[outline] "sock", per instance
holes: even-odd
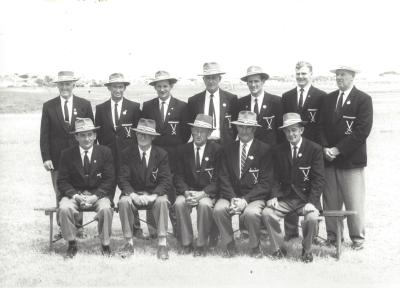
[[[158,245],[161,246],[166,246],[167,244],[167,238],[165,237],[159,237],[158,240]]]

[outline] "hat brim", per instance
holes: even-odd
[[[334,69],[330,70],[330,72],[336,74],[338,70],[339,71],[342,70],[342,71],[346,71],[356,74],[360,73],[360,71],[359,70],[348,68],[350,69],[344,68],[336,68],[338,69]]]
[[[297,122],[296,122],[280,126],[279,128],[278,126],[278,129],[282,129],[293,125],[300,124],[303,126],[304,126],[309,122],[305,121],[299,121]]]
[[[206,76],[219,75],[227,74],[226,73],[226,72],[215,72],[217,73],[202,74],[198,74],[198,76],[204,76],[202,77]]]
[[[150,87],[151,86],[155,86],[156,83],[162,81],[169,81],[171,85],[172,84],[178,83],[176,82],[179,81],[175,78],[165,78],[167,79],[162,79],[156,80],[149,82]]]
[[[160,136],[162,134],[155,132],[151,132],[135,128],[130,128],[136,132],[140,133],[145,134],[156,136]]]
[[[130,82],[124,81],[119,81],[115,82],[110,82],[104,83],[104,86],[108,86],[115,83],[121,83],[125,85],[126,86],[130,85]]]
[[[193,123],[186,123],[189,125],[193,127],[204,128],[204,129],[215,130],[215,128],[211,127],[206,127],[198,125],[196,125]]]
[[[245,76],[241,78],[240,79],[245,82],[247,82],[247,78],[251,76],[258,75],[262,76],[262,79],[263,77],[266,81],[267,80],[271,77],[266,73],[253,73],[255,74],[250,74]]]
[[[73,79],[65,80],[56,80],[51,83],[54,83],[69,82],[75,82],[79,80],[79,78],[71,78]]]
[[[96,127],[89,129],[82,130],[78,131],[71,131],[70,134],[75,134],[83,132],[94,131],[98,130],[99,128],[100,130],[100,126],[96,126]]]
[[[238,121],[232,121],[231,124],[243,126],[249,126],[258,127],[262,127],[262,125],[260,125],[257,123],[258,124],[245,123]]]

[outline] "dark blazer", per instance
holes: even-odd
[[[264,97],[263,102],[260,108],[260,112],[258,116],[258,123],[263,127],[258,127],[255,134],[255,138],[260,140],[263,142],[273,146],[279,143],[282,143],[285,139],[282,131],[277,128],[282,126],[283,118],[283,109],[280,96],[274,95],[264,92]],[[243,97],[238,100],[238,111],[247,110],[251,110],[251,94]]]
[[[327,93],[311,85],[308,91],[308,95],[303,95],[303,97],[306,97],[301,111],[299,110],[297,100],[297,87],[287,92],[283,93],[282,97],[283,113],[294,112],[299,113],[303,121],[307,121],[303,135],[306,138],[315,142],[319,141],[319,129],[318,125],[320,117],[320,112],[324,95]]]
[[[273,169],[272,152],[270,146],[256,139],[254,139],[247,156],[242,177],[240,177],[240,159],[239,154],[240,144],[238,140],[223,149],[223,153],[218,177],[220,186],[220,197],[230,201],[233,198],[240,197],[245,199],[248,203],[257,200],[265,200],[269,198],[273,184]]]
[[[219,121],[221,140],[221,144],[230,143],[234,141],[236,137],[237,133],[235,125],[231,125],[231,121],[237,120],[237,96],[231,93],[221,89],[219,89],[220,105],[220,117]],[[193,96],[188,99],[189,122],[192,124],[198,114],[204,114],[205,101],[206,91],[204,91]]]
[[[347,169],[365,167],[367,164],[366,140],[371,130],[373,122],[373,107],[371,97],[367,94],[353,87],[347,98],[340,115],[337,117],[335,111],[337,99],[339,95],[339,89],[327,95],[324,99],[321,111],[321,142],[323,147],[337,147],[341,154],[332,162],[327,161],[326,165],[334,165],[338,168]]]
[[[287,197],[293,197],[302,199],[306,203],[312,203],[317,209],[322,210],[320,202],[320,196],[324,187],[325,182],[324,175],[324,166],[323,155],[321,146],[303,137],[302,143],[297,154],[298,156],[294,162],[292,159],[292,152],[289,142],[283,143],[277,146],[274,150],[274,168],[276,184],[274,188],[272,197],[284,198]]]
[[[91,157],[90,170],[89,176],[86,178],[83,168],[82,159],[80,153],[79,145],[67,149],[62,152],[60,160],[59,173],[57,181],[57,185],[62,197],[66,196],[72,198],[73,195],[86,190],[96,195],[100,198],[109,197],[112,195],[114,189],[115,177],[112,154],[108,147],[99,145],[94,145]]]
[[[130,145],[133,145],[137,143],[135,133],[131,128],[136,128],[141,115],[140,104],[137,103],[124,98],[122,104],[120,117],[116,129],[114,127],[111,108],[111,99],[105,102],[96,106],[95,122],[96,126],[100,126],[100,130],[97,130],[97,137],[99,144],[108,146],[112,151],[115,163],[115,168],[118,169],[120,160],[120,154],[122,150]]]
[[[121,196],[130,194],[133,192],[141,192],[145,191],[151,194],[156,194],[160,196],[167,194],[169,198],[174,195],[170,195],[172,186],[172,177],[169,166],[167,152],[163,149],[154,145],[152,145],[149,161],[146,173],[143,173],[141,165],[141,156],[137,145],[133,145],[128,147],[122,151],[121,166],[120,174],[118,178],[118,185],[121,190]]]
[[[217,183],[218,165],[221,154],[221,145],[211,141],[207,141],[203,154],[200,171],[196,171],[195,160],[194,143],[192,142],[185,144],[178,149],[178,160],[177,169],[174,178],[174,182],[177,195],[183,195],[186,190],[204,191],[210,197],[215,199],[217,192]]]
[[[59,96],[48,101],[43,104],[40,134],[40,148],[43,162],[51,160],[55,169],[58,170],[61,151],[67,148],[78,144],[73,134],[69,133],[75,130],[75,119],[78,117],[94,119],[92,108],[90,102],[82,98],[73,95],[73,107],[71,125],[69,125],[64,122],[64,116],[62,112],[60,95]]]

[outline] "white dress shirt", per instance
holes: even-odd
[[[91,163],[91,157],[93,150],[93,146],[87,150],[86,150],[79,146],[82,163],[82,166],[84,166],[84,161],[85,151],[88,151],[87,155],[89,160],[89,163]]]
[[[242,176],[241,173],[241,156],[244,143],[242,141],[238,141],[240,142],[239,153],[239,167],[240,177]],[[247,159],[249,151],[250,148],[254,139],[253,137],[253,139],[246,143],[246,149],[245,147],[246,153],[246,159]]]
[[[256,97],[252,95],[251,96],[251,111],[254,111],[255,102],[255,98],[257,98],[258,109],[258,113],[256,114],[260,114],[261,109],[263,104],[264,94],[264,90],[262,90],[262,92],[260,96]]]
[[[62,113],[65,120],[64,104],[66,100],[67,101],[68,101],[67,105],[69,114],[69,123],[71,124],[73,108],[73,96],[72,96],[68,99],[66,99],[60,96],[61,101],[61,105]]]
[[[311,88],[311,83],[308,84],[304,87],[303,88],[304,92],[303,90],[303,102],[301,106],[303,107],[309,92],[310,86]],[[300,103],[298,102],[300,101],[301,87],[297,86],[297,101],[298,107]]]
[[[165,100],[161,100],[159,97],[159,108],[161,112],[162,103],[163,101],[165,102],[164,107],[164,116],[163,120],[165,121],[169,105],[171,99],[171,95],[170,97],[167,97],[169,98]]]
[[[200,158],[199,161],[201,167],[203,156],[205,149],[206,144],[202,145],[202,146],[197,146],[194,142],[193,144],[194,148],[195,161],[196,163],[196,157],[197,149],[198,147],[200,148],[199,151],[199,156]]]
[[[297,158],[299,152],[300,146],[301,148],[302,141],[302,137],[301,137],[299,142],[295,145],[294,145],[291,143],[290,142],[291,150],[292,160],[294,157],[295,156]],[[296,153],[297,155],[294,155],[294,147],[296,147]]]
[[[340,95],[343,91],[344,94],[343,95],[342,107],[343,107],[344,103],[346,103],[347,98],[354,86],[353,84],[349,89],[345,90],[346,91],[339,90],[339,93],[337,99],[336,106],[336,108],[339,100]]]
[[[150,146],[148,150],[144,151],[146,152],[145,159],[146,157],[146,166],[148,167],[150,155],[152,146]],[[141,149],[139,145],[138,147],[141,161],[142,159],[142,157],[144,150]]]
[[[116,103],[117,105],[118,120],[119,118],[120,120],[122,106],[123,100],[122,98],[121,100],[117,102],[111,99],[111,106],[112,120],[115,128],[116,126],[117,128],[117,123],[115,123],[115,116],[114,109]]]
[[[216,124],[215,131],[214,129],[208,139],[220,139],[220,100],[219,89],[213,93],[213,101],[216,120]],[[204,112],[205,115],[209,115],[210,94],[210,92],[206,90]]]

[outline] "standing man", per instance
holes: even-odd
[[[273,172],[272,153],[269,145],[264,143],[259,140],[254,138],[255,130],[260,126],[257,122],[257,114],[251,111],[241,111],[238,116],[238,120],[231,123],[237,125],[239,140],[224,148],[219,175],[220,187],[219,199],[216,204],[214,210],[214,217],[221,234],[221,241],[226,247],[224,252],[224,256],[229,257],[235,256],[237,249],[234,241],[231,217],[236,214],[240,215],[240,221],[249,232],[249,242],[252,257],[260,258],[263,256],[260,246],[260,235],[261,215],[265,205],[265,200],[270,196],[273,179]]]
[[[155,137],[161,135],[156,130],[156,124],[154,120],[141,118],[138,123],[137,128],[133,128],[136,133],[138,144],[127,147],[122,153],[122,159],[121,168],[118,185],[121,190],[121,197],[118,204],[121,223],[124,236],[126,240],[126,244],[122,252],[123,257],[134,253],[133,233],[132,229],[135,222],[135,211],[142,209],[151,210],[154,217],[158,240],[158,245],[157,258],[164,260],[168,259],[167,239],[168,223],[168,214],[170,202],[167,196],[172,188],[172,177],[169,166],[167,152],[163,149],[152,144]]]
[[[173,97],[172,96],[171,91],[177,81],[177,79],[170,76],[169,72],[163,71],[157,71],[155,77],[149,84],[155,88],[158,97],[143,103],[143,117],[154,120],[156,124],[156,130],[159,131],[160,135],[154,139],[154,144],[165,149],[168,153],[169,163],[172,174],[175,172],[177,160],[177,147],[182,144],[187,143],[190,137],[190,130],[187,124],[188,114],[186,103]],[[176,234],[176,219],[173,208],[170,212],[170,218],[173,226],[174,234],[180,236]],[[169,196],[172,205],[175,202],[175,190],[171,189],[167,192],[171,193]]]
[[[95,145],[97,127],[93,126],[93,121],[89,118],[78,118],[75,123],[75,137],[79,144],[79,146],[70,147],[62,152],[60,160],[59,171],[59,176],[57,180],[57,185],[62,197],[60,203],[59,218],[63,237],[68,243],[67,257],[71,257],[75,256],[77,252],[76,233],[76,218],[79,214],[78,210],[95,210],[97,214],[99,236],[102,246],[102,253],[110,257],[110,241],[113,212],[110,198],[113,192],[115,179],[112,154],[109,148],[104,146]]]
[[[255,138],[260,140],[263,142],[273,146],[284,141],[284,134],[278,129],[282,124],[282,120],[283,110],[281,100],[279,96],[273,95],[265,92],[263,87],[269,76],[268,74],[263,72],[262,68],[258,66],[250,66],[247,70],[247,75],[241,78],[242,81],[246,82],[250,92],[250,94],[239,99],[239,110],[253,111],[257,116],[257,120],[260,125],[255,132]]]
[[[353,68],[344,65],[330,71],[336,74],[336,81],[339,89],[329,94],[325,97],[321,111],[322,141],[326,163],[326,185],[323,194],[324,210],[341,210],[344,203],[345,209],[357,211],[356,215],[347,216],[348,227],[353,249],[358,250],[362,249],[365,239],[365,189],[364,168],[367,164],[366,141],[372,128],[373,118],[373,109],[371,96],[357,89],[353,83],[355,75],[358,71]],[[336,236],[334,219],[328,218],[326,222],[328,244],[335,243]]]
[[[194,256],[206,256],[206,245],[215,246],[217,241],[210,234],[212,230],[215,234],[217,230],[212,214],[212,210],[216,201],[217,192],[218,187],[217,182],[218,167],[221,150],[221,146],[214,142],[206,139],[212,134],[213,128],[213,117],[208,115],[198,114],[194,122],[188,124],[191,125],[193,141],[182,146],[179,150],[177,168],[174,181],[176,189],[177,197],[174,206],[177,217],[177,224],[181,238],[180,240],[183,254],[189,254],[193,249],[193,232],[191,218],[190,214],[193,208],[197,207],[197,222],[198,236]]]
[[[283,112],[285,113],[294,112],[300,114],[302,120],[307,122],[304,127],[303,137],[304,137],[315,142],[319,142],[319,129],[318,125],[320,116],[320,110],[325,92],[313,86],[312,83],[313,68],[311,64],[307,62],[301,61],[295,65],[295,72],[297,84],[297,87],[282,94],[282,98]],[[296,214],[288,214],[285,218],[285,240],[298,237],[298,218]]]
[[[226,74],[220,70],[218,63],[214,62],[210,62],[203,65],[203,74],[198,76],[203,76],[203,81],[207,89],[193,96],[188,99],[189,121],[193,122],[197,115],[198,114],[205,114],[213,117],[213,127],[214,129],[209,137],[210,140],[213,140],[223,145],[228,144],[234,141],[236,137],[236,132],[230,122],[237,119],[237,96],[218,87],[222,79],[221,75]]]
[[[85,99],[73,95],[73,90],[78,79],[74,77],[74,73],[70,71],[59,71],[58,78],[55,82],[59,91],[59,96],[48,101],[43,104],[40,134],[40,147],[44,168],[51,173],[52,182],[56,197],[56,205],[58,208],[61,195],[57,187],[57,181],[61,151],[78,144],[75,138],[70,132],[75,130],[75,121],[77,117],[94,119],[92,108],[90,102]]]
[[[137,144],[136,138],[131,129],[136,127],[141,114],[140,108],[140,104],[129,100],[124,97],[124,93],[130,82],[126,81],[122,73],[114,73],[109,76],[109,81],[104,84],[109,90],[111,95],[111,99],[103,103],[96,106],[95,122],[97,126],[100,126],[98,133],[98,140],[99,144],[108,146],[111,150],[113,155],[116,178],[117,180],[120,164],[120,155],[122,150],[128,146]],[[137,214],[135,218],[134,233],[137,238],[143,238],[143,233],[140,227],[139,217]],[[115,181],[113,194],[111,198],[113,204],[117,184]]]
[[[322,148],[321,146],[303,137],[302,136],[306,122],[301,120],[300,114],[294,113],[288,113],[283,115],[283,126],[280,127],[284,132],[288,142],[277,145],[274,155],[274,171],[277,182],[272,194],[272,198],[267,201],[267,206],[263,211],[263,220],[269,233],[274,251],[273,256],[277,258],[281,258],[285,256],[286,252],[282,245],[282,232],[280,226],[279,220],[289,213],[294,213],[305,217],[303,224],[302,222],[303,240],[302,261],[307,263],[313,261],[313,256],[311,250],[312,242],[317,233],[319,210],[322,210],[320,203],[320,198],[324,185],[324,168]]]

